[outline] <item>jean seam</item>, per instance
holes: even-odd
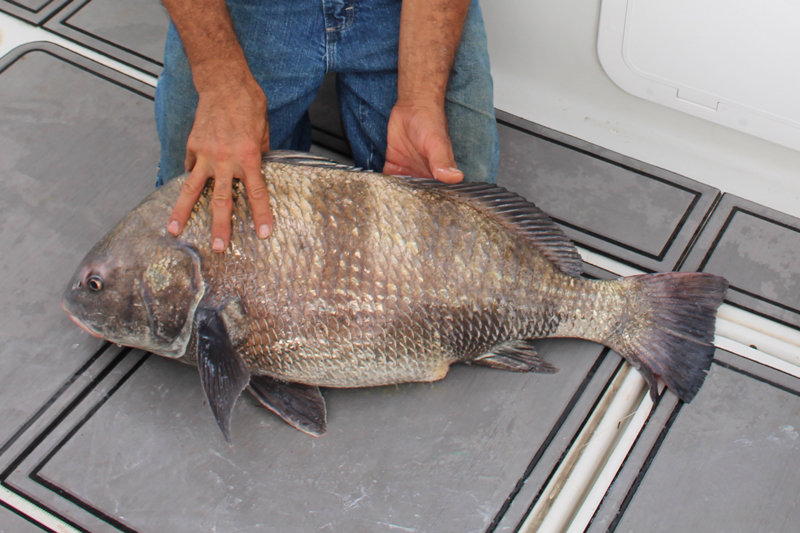
[[[367,151],[366,168],[372,168],[372,163],[374,148],[372,141],[365,130],[363,133],[367,146]],[[364,105],[363,99],[359,97],[358,110],[358,116],[360,125],[366,124],[364,113],[363,109]]]
[[[354,20],[355,6],[353,2],[349,2],[344,8],[345,14],[345,22],[337,26],[329,27],[325,27],[326,34],[329,33],[340,32],[345,30],[349,28],[353,24]],[[325,1],[323,0],[323,10],[324,8]]]
[[[446,97],[446,102],[447,102],[453,105],[456,105],[469,110],[476,113],[492,119],[496,119],[493,113],[488,112],[484,109],[480,109],[468,104],[447,98]]]

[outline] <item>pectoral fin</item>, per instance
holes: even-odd
[[[505,342],[497,346],[490,352],[473,361],[476,364],[507,371],[524,372],[555,373],[559,370],[541,359],[530,341],[517,339]]]
[[[326,406],[318,387],[282,381],[268,376],[251,376],[249,389],[262,405],[271,410],[295,428],[316,437],[320,437],[327,433]]]
[[[218,311],[214,309],[202,308],[196,312],[197,328],[197,363],[204,392],[216,420],[227,442],[231,444],[230,429],[230,420],[232,411],[236,401],[250,380],[250,374],[243,359],[235,350],[230,339],[225,323]]]

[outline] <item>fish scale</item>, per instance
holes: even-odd
[[[243,184],[234,181],[231,243],[222,255],[210,249],[212,181],[207,184],[182,234],[176,238],[163,230],[186,176],[174,179],[149,197],[94,247],[81,264],[64,296],[64,308],[86,330],[118,343],[142,348],[198,366],[202,385],[224,435],[229,438],[230,408],[248,383],[258,399],[294,426],[319,436],[324,430],[324,403],[317,387],[357,387],[442,379],[453,362],[471,362],[504,370],[553,372],[553,368],[538,357],[528,340],[547,337],[575,337],[600,342],[618,351],[641,371],[655,396],[659,377],[685,401],[690,401],[701,385],[713,358],[714,317],[728,283],[709,274],[666,273],[603,281],[579,278],[581,263],[579,253],[550,218],[526,200],[497,186],[478,183],[447,185],[431,180],[385,176],[346,167],[308,154],[268,153],[262,166],[274,218],[274,230],[267,240],[257,238]]]

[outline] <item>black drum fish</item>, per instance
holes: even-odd
[[[576,337],[601,343],[617,351],[639,370],[655,395],[659,378],[686,403],[696,395],[711,364],[716,311],[728,286],[725,279],[705,273],[664,273],[601,281],[580,278],[582,261],[575,247],[547,215],[523,198],[500,187],[481,183],[444,184],[433,180],[389,176],[356,170],[310,154],[270,151],[262,164],[274,215],[274,232],[264,241],[256,235],[243,185],[234,184],[233,239],[224,254],[210,248],[210,184],[205,190],[181,236],[174,237],[164,229],[185,177],[176,178],[151,194],[96,245],[79,266],[64,295],[62,305],[76,323],[95,336],[198,366],[202,387],[225,438],[230,441],[230,415],[237,398],[247,386],[259,401],[297,428],[317,436],[326,433],[325,404],[318,387],[360,387],[443,379],[452,363],[465,362],[511,371],[555,372],[553,367],[539,358],[530,340],[547,337]]]

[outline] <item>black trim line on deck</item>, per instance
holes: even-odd
[[[22,425],[0,448],[0,455],[6,452],[26,430],[30,428],[57,399],[111,346],[110,342],[105,342],[78,370],[74,372],[70,378],[49,398],[45,402],[29,419],[25,421]]]
[[[58,443],[30,473],[28,477],[32,480],[112,526],[126,533],[137,533],[135,530],[104,513],[98,509],[85,502],[68,491],[51,482],[43,477],[39,473],[47,464],[61,449],[83,426],[144,363],[149,358],[150,354],[146,352],[123,376],[80,420]]]
[[[59,32],[57,28],[61,26],[112,47],[120,50],[137,58],[163,68],[163,63],[133,50],[127,47],[104,38],[69,23],[69,19],[75,15],[88,5],[93,0],[87,0],[80,5],[66,9],[60,9],[51,14],[39,24],[43,26],[48,23],[52,22],[55,27],[47,27],[46,29],[71,40],[101,54],[106,55],[127,65],[138,70],[144,70],[144,67],[133,65],[106,52],[101,51],[82,41],[76,39],[68,34],[68,32]],[[146,71],[150,74],[157,76],[158,74],[154,72]]]
[[[554,217],[550,217],[566,226],[624,249],[657,261],[662,261],[677,238],[700,199],[704,193],[651,174],[586,150],[552,138],[542,134],[530,131],[520,126],[498,119],[497,123],[518,131],[596,159],[639,175],[662,183],[690,194],[693,198],[685,210],[681,219],[664,245],[658,255],[645,251],[598,234],[574,224],[568,223]]]
[[[563,410],[560,416],[536,452],[525,470],[485,531],[485,533],[493,533],[517,496],[524,486],[536,466],[548,448],[584,393],[590,382],[606,359],[609,352],[609,348],[604,348],[598,356]]]
[[[607,392],[613,383],[622,367],[626,362],[624,358],[620,358],[620,361],[615,369],[611,374],[592,406],[575,432],[556,463],[554,465],[549,474],[540,487],[536,495],[529,505],[519,522],[514,529],[514,533],[519,533],[525,521],[530,514],[541,497],[544,491],[567,456],[583,430]],[[610,349],[606,348],[609,353]]]
[[[0,475],[0,485],[39,507],[83,533],[91,533],[70,519],[10,484],[7,479],[24,461],[63,421],[110,373],[124,358],[130,352],[131,348],[124,349],[71,401],[23,451]]]
[[[785,223],[751,211],[740,206],[734,205],[725,221],[720,228],[708,251],[699,265],[698,270],[702,271],[706,266],[716,249],[735,216],[740,213],[753,217],[796,233],[800,234],[800,229]]]
[[[36,9],[32,9],[29,7],[14,1],[15,0],[3,0],[0,4],[4,3],[9,4],[24,10],[33,14],[37,14],[44,10],[48,7],[48,5],[52,4],[54,0],[47,0],[43,5]],[[64,5],[70,1],[68,0],[61,0]],[[0,11],[6,12],[0,8]],[[25,20],[29,23],[30,21]],[[55,8],[58,9],[58,7]]]
[[[627,493],[608,528],[605,533],[614,533],[651,465],[654,461],[655,457],[676,420],[679,413],[685,404],[682,400],[679,400],[652,447]],[[715,358],[712,363],[739,374],[796,396],[800,397],[800,391],[778,383]],[[780,372],[779,370],[757,363],[762,367],[769,370]],[[782,374],[792,377],[796,382],[798,378],[781,372]]]
[[[5,481],[16,469],[44,440],[97,386],[122,360],[131,350],[131,348],[125,348],[79,393],[47,426],[4,471],[0,475],[0,481]]]
[[[34,525],[38,527],[47,532],[54,533],[58,533],[53,530],[49,528],[37,521],[29,515],[25,514],[18,509],[12,506],[6,502],[0,499],[0,505],[10,511]]]
[[[60,55],[61,50],[90,61],[92,61],[71,51],[52,43],[32,42],[20,47],[25,49],[20,52],[18,56],[9,61],[10,62],[0,68],[0,75],[27,54],[34,52],[41,52],[61,61],[65,62],[83,71],[93,75],[145,98],[154,101],[154,97],[114,79]],[[126,75],[109,68],[110,70],[135,82],[150,87],[145,84]],[[61,49],[57,52],[49,49],[51,46]],[[103,68],[108,68],[103,65]]]
[[[679,271],[683,266],[693,250],[716,211],[722,200],[724,194],[718,191],[714,200],[701,221],[678,260],[672,268],[673,271]]]
[[[607,529],[607,533],[614,533],[620,522],[632,499],[639,487],[643,479],[653,462],[668,433],[685,403],[680,399],[666,423],[662,429],[656,441],[650,451],[645,461],[624,499],[614,518]]]

